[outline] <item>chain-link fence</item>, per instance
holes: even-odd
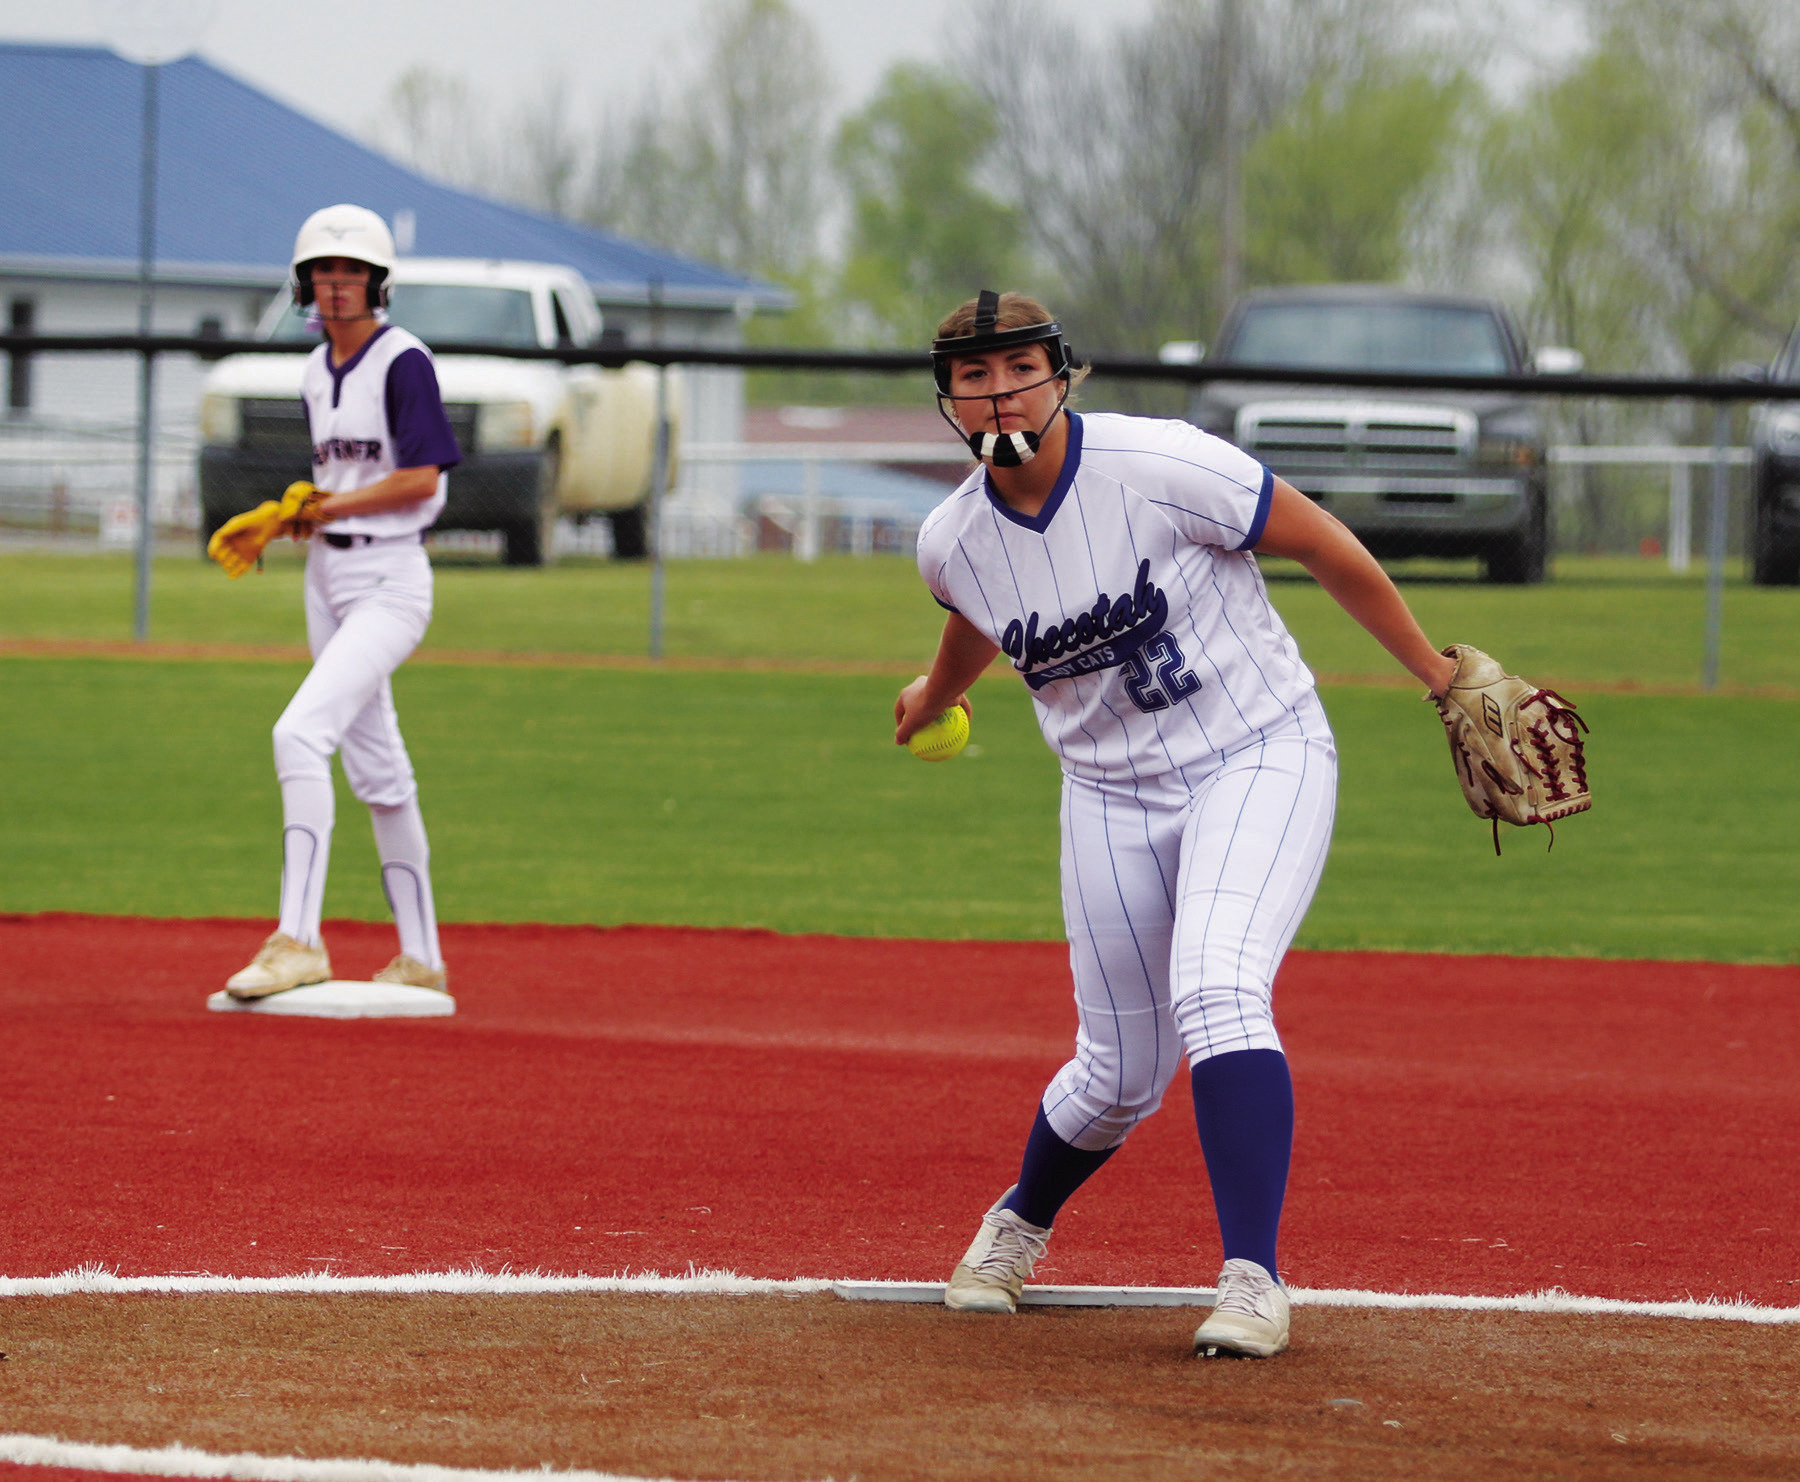
[[[1635,556],[1684,570],[1704,557],[1711,589],[1709,651],[1717,650],[1718,590],[1732,561],[1762,585],[1800,584],[1800,385],[1583,376],[1441,376],[1109,361],[1078,393],[1081,410],[1179,411],[1204,424],[1210,388],[1228,374],[1240,390],[1224,433],[1339,516],[1384,560],[1452,561],[1492,583],[1531,583],[1553,576],[1558,555]],[[637,419],[614,426],[612,445],[640,457],[637,502],[605,511],[570,503],[570,450],[530,429],[518,403],[446,399],[464,458],[433,540],[521,565],[567,555],[725,558],[778,550],[806,561],[829,551],[869,557],[910,554],[919,524],[959,476],[953,442],[932,428],[930,442],[674,443],[669,386],[679,372],[805,374],[814,393],[831,375],[918,374],[916,355],[663,348],[539,351],[444,345],[438,353],[549,360],[638,375]],[[86,421],[66,411],[53,418],[16,406],[0,425],[0,529],[139,545],[140,585],[147,584],[146,535],[189,539],[197,552],[212,528],[310,472],[306,419],[294,394],[217,394],[203,375],[209,362],[259,346],[169,337],[0,335],[0,351],[42,379],[118,374],[135,351],[157,367],[153,436],[117,419]]]

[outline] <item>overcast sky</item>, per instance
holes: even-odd
[[[463,77],[495,104],[513,105],[554,77],[566,81],[579,115],[597,111],[608,98],[631,97],[658,68],[690,58],[709,6],[706,0],[297,0],[77,0],[53,7],[40,0],[0,0],[0,40],[109,44],[125,17],[173,14],[178,28],[191,13],[212,11],[195,51],[236,77],[351,133],[363,132],[397,77],[417,65]],[[839,108],[870,94],[886,67],[902,58],[933,60],[942,54],[944,25],[967,0],[788,0],[812,21],[840,82]],[[1154,9],[1154,0],[1043,0],[1048,12],[1061,14],[1096,34],[1142,19]]]

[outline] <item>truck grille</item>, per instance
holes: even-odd
[[[1247,452],[1276,468],[1312,469],[1369,467],[1400,470],[1421,463],[1472,462],[1477,436],[1476,418],[1457,409],[1340,401],[1312,403],[1270,402],[1246,404],[1237,417],[1237,441]]]
[[[476,452],[477,403],[445,403],[445,411],[459,449],[466,459]]]
[[[310,454],[311,444],[303,403],[297,398],[244,398],[240,405],[240,447],[257,451]],[[460,449],[466,457],[475,451],[477,408],[475,403],[452,403],[445,406],[446,414]]]
[[[310,440],[303,404],[299,399],[245,398],[240,405],[241,425],[240,445],[245,448],[271,452],[302,452],[310,456]]]

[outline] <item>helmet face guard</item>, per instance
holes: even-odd
[[[984,288],[978,295],[974,326],[968,335],[934,338],[931,351],[938,409],[977,459],[994,467],[1019,467],[1035,458],[1043,438],[1066,402],[1073,372],[1072,355],[1057,320],[1010,329],[998,328],[999,293]],[[973,396],[956,396],[951,389],[952,365],[958,357],[1037,344],[1045,345],[1052,373],[1042,381],[1004,393],[984,393]],[[991,402],[996,426],[1000,420],[999,403],[1003,396],[1014,395],[1060,379],[1065,386],[1050,417],[1038,431],[967,433],[956,419],[950,405],[962,400]]]
[[[300,307],[309,307],[315,304],[316,292],[312,281],[313,259],[294,265],[292,289],[294,300]],[[387,306],[389,290],[387,269],[374,264],[367,264],[371,270],[367,288],[367,305],[369,313]],[[363,261],[359,257],[351,261]]]

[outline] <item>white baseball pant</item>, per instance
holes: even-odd
[[[370,807],[385,889],[400,931],[402,950],[432,967],[440,964],[426,839],[412,766],[402,737],[392,696],[391,675],[419,644],[431,619],[433,583],[430,563],[417,536],[382,539],[340,550],[315,537],[309,550],[304,581],[305,613],[313,666],[273,729],[274,753],[284,812],[281,930],[303,942],[318,942],[335,809],[329,759],[340,751],[351,792]]]

